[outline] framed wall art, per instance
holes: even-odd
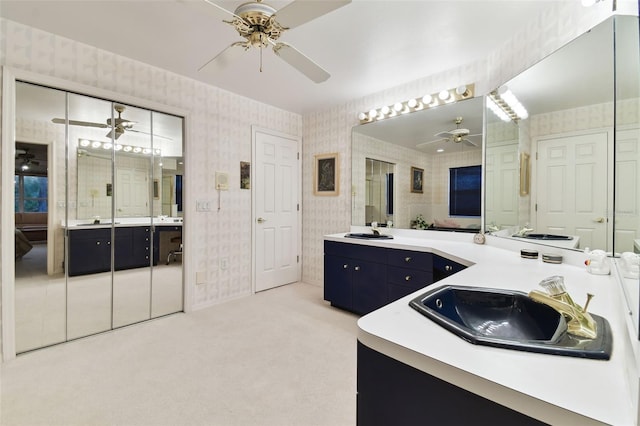
[[[411,193],[423,193],[423,187],[424,169],[419,168],[415,167],[411,167]]]
[[[314,195],[329,196],[335,196],[339,195],[339,153],[331,153],[329,154],[321,154],[315,155],[314,166]]]

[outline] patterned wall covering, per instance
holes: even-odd
[[[576,8],[573,2],[550,3],[548,12],[528,24],[516,35],[505,35],[505,43],[487,58],[330,108],[301,116],[221,90],[143,63],[0,18],[0,64],[66,80],[182,109],[188,112],[186,127],[186,188],[192,202],[187,206],[185,215],[193,232],[184,238],[193,272],[205,271],[206,283],[196,286],[194,277],[185,277],[193,293],[192,308],[199,308],[251,293],[251,237],[247,225],[251,219],[251,191],[241,191],[232,183],[239,181],[239,162],[251,160],[251,126],[255,125],[303,138],[303,280],[321,286],[323,277],[323,235],[348,230],[351,222],[351,129],[357,122],[357,114],[370,108],[465,83],[475,82],[478,95],[487,92],[583,32],[608,15],[602,8]],[[317,197],[313,195],[312,182],[313,158],[317,153],[340,152],[340,195],[336,197]],[[216,171],[227,171],[230,177],[231,190],[224,193],[223,210],[195,213],[195,199],[217,200],[213,185]],[[221,256],[227,257],[229,266],[224,272],[218,267]]]
[[[186,207],[185,219],[194,232],[184,238],[193,272],[205,271],[206,284],[195,285],[195,277],[186,276],[186,285],[191,286],[193,297],[191,305],[195,309],[251,293],[251,239],[249,223],[251,218],[251,192],[239,190],[239,161],[251,161],[251,125],[258,126],[298,137],[302,135],[302,119],[300,115],[282,110],[115,54],[10,21],[2,19],[0,23],[0,63],[11,67],[115,92],[187,111],[185,159],[186,170],[185,185],[191,201]],[[216,171],[229,172],[230,190],[224,193],[221,212],[217,211],[217,194],[213,187]],[[195,200],[209,200],[214,207],[211,212],[195,212]],[[228,259],[228,269],[220,270],[219,264],[221,256]]]
[[[303,212],[303,281],[322,286],[323,274],[323,235],[348,231],[351,221],[351,193],[343,188],[351,188],[351,128],[358,124],[357,114],[378,106],[392,104],[398,100],[436,92],[442,89],[472,82],[476,83],[476,95],[487,93],[594,26],[612,13],[605,7],[582,8],[579,2],[550,2],[548,10],[540,16],[531,20],[523,20],[523,28],[516,34],[505,34],[505,43],[486,59],[462,65],[457,68],[433,75],[322,111],[318,111],[304,115]],[[339,152],[341,156],[341,181],[339,186],[343,189],[338,197],[315,197],[312,190],[312,176],[308,171],[313,169],[313,155],[327,152]]]

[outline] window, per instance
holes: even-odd
[[[48,194],[48,184],[46,176],[18,175],[14,175],[15,212],[48,212],[47,200]]]
[[[471,166],[454,168],[450,168],[449,191],[449,216],[472,216],[477,217],[481,216],[481,165]]]

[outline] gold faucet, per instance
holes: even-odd
[[[587,308],[594,295],[588,293],[586,302],[584,308],[575,303],[566,291],[564,284],[564,280],[562,276],[552,276],[542,281],[540,284],[547,292],[546,293],[538,290],[533,290],[529,292],[529,297],[537,302],[545,304],[556,310],[564,316],[567,322],[567,329],[568,333],[581,337],[592,339],[597,338],[597,325],[591,315],[587,312]]]

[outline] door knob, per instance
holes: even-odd
[[[604,217],[599,217],[594,219],[594,222],[600,223],[604,223],[605,219]]]
[[[260,217],[258,218],[257,219],[257,223],[261,223],[260,224],[265,222],[267,220],[261,217]]]

